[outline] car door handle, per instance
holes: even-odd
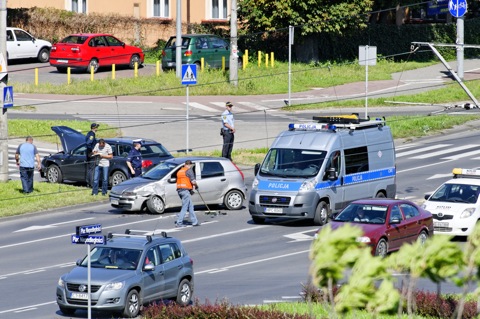
[[[177,265],[177,269],[182,269],[183,267],[183,265],[179,265],[178,267]]]
[[[220,180],[223,182],[226,181],[226,178],[224,178]]]

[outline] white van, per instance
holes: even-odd
[[[360,119],[357,114],[334,117],[312,117],[319,123],[303,124],[290,124],[288,130],[280,133],[273,142],[262,164],[255,164],[255,177],[249,199],[249,211],[254,223],[264,223],[267,218],[311,219],[315,225],[324,225],[331,214],[339,211],[351,201],[362,198],[381,197],[394,198],[396,193],[396,175],[394,143],[391,132],[384,119]]]

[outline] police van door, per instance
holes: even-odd
[[[367,146],[361,146],[359,147],[350,148],[344,150],[345,170],[345,175],[343,181],[343,185],[345,197],[344,198],[345,203],[348,203],[354,200],[364,198],[370,198],[374,196],[371,194],[369,185],[372,181],[369,180],[369,163],[368,150]]]
[[[320,188],[324,190],[324,193],[320,193],[320,197],[327,196],[331,199],[330,200],[332,210],[337,211],[344,207],[344,188],[342,187],[343,181],[343,157],[340,150],[336,150],[331,153],[326,161],[324,176],[323,177]]]

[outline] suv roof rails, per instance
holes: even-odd
[[[160,233],[155,233],[155,231],[137,230],[126,229],[124,234],[118,233],[108,233],[107,237],[108,239],[112,239],[114,237],[127,237],[144,238],[149,242],[151,242],[153,238],[151,237],[160,234],[163,238],[167,238],[168,236],[166,232],[164,231],[158,232]]]

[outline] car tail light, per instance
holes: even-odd
[[[57,46],[52,46],[51,49],[51,51],[55,52],[57,48],[55,47]]]
[[[71,48],[71,51],[75,53],[79,53],[80,52],[80,48],[78,47],[75,47]]]
[[[166,54],[165,50],[162,50],[162,56],[165,57],[166,55]]]
[[[142,163],[142,168],[146,168],[151,166],[152,164],[153,166],[153,162],[150,160],[143,160]]]
[[[191,56],[192,55],[192,51],[191,50],[187,50],[187,52],[186,50],[184,56]]]
[[[244,175],[242,171],[241,171],[237,165],[232,162],[232,163],[239,172],[241,174],[242,178],[243,181],[244,179]]]

